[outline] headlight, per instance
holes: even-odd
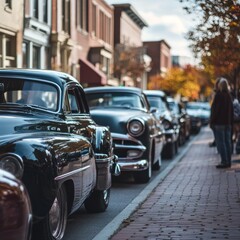
[[[128,131],[130,135],[135,136],[133,137],[139,136],[143,133],[145,129],[145,125],[143,120],[139,119],[132,119],[128,122],[127,127]]]
[[[23,174],[23,161],[21,157],[17,155],[13,154],[6,154],[0,158],[0,168],[7,171],[11,173],[16,177],[20,180]]]
[[[167,120],[165,118],[162,122],[165,130],[168,130],[172,128],[172,127],[171,123]]]

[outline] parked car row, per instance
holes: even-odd
[[[210,104],[207,102],[189,102],[187,103],[186,104],[186,110],[189,115],[191,119],[192,124],[191,127],[191,131],[194,133],[198,133],[201,129],[201,127],[206,125],[209,123],[210,113]]]
[[[103,212],[108,208],[113,176],[118,176],[122,173],[133,175],[136,183],[147,183],[151,178],[153,170],[160,170],[162,163],[162,158],[171,159],[177,154],[179,146],[183,145],[190,136],[191,124],[191,119],[181,104],[169,97],[162,91],[143,90],[132,87],[96,87],[83,89],[79,82],[68,74],[47,70],[1,69],[0,77],[0,168],[11,173],[4,178],[9,178],[8,184],[18,185],[23,190],[19,192],[19,196],[25,204],[22,213],[24,234],[22,240],[30,239],[31,231],[34,238],[44,240],[55,239],[59,240],[63,238],[68,216],[75,213],[83,204],[88,212]],[[0,201],[0,210],[4,209],[4,201]],[[12,240],[19,238],[11,237]],[[2,180],[0,174],[0,185]]]
[[[155,90],[146,90],[144,91],[150,104],[151,108],[154,113],[156,117],[163,125],[165,133],[166,141],[166,142],[163,149],[162,156],[169,159],[173,158],[178,151],[179,126],[178,119],[173,116],[175,115],[172,114],[167,101],[167,96],[163,91]]]
[[[65,231],[68,216],[76,211],[84,204],[88,212],[104,212],[108,206],[111,186],[111,173],[118,174],[118,167],[113,150],[111,133],[107,127],[97,125],[91,117],[83,89],[77,80],[68,74],[44,70],[12,70],[2,69],[0,75],[0,168],[9,172],[19,179],[26,188],[30,199],[33,218],[33,233],[34,239],[62,239]],[[27,213],[27,209],[22,209],[23,218]],[[22,239],[28,239],[29,235],[25,235]],[[20,239],[18,237],[10,239]]]
[[[159,122],[152,113],[146,97],[141,89],[137,88],[109,87],[96,87],[85,89],[86,96],[90,107],[90,111],[93,118],[98,124],[110,126],[109,127],[112,134],[114,146],[114,152],[118,157],[118,161],[121,168],[121,172],[126,172],[133,173],[136,182],[141,183],[148,182],[152,174],[152,169],[160,169],[161,165],[161,153],[164,143],[164,130]]]

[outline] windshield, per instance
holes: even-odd
[[[95,107],[115,107],[134,108],[143,108],[143,106],[140,98],[137,94],[121,92],[113,92],[109,93],[103,92],[101,93],[87,93],[86,95],[88,102],[90,108]]]
[[[0,100],[0,104],[10,104],[14,103],[15,104],[32,105],[37,106],[41,108],[46,109],[53,111],[56,111],[58,106],[58,93],[57,89],[54,85],[47,83],[43,81],[32,81],[24,79],[10,78],[0,78],[0,84],[1,88],[0,95],[1,96]]]
[[[210,111],[210,104],[206,102],[191,102],[187,104],[186,108],[188,109],[201,110],[205,110]]]
[[[167,107],[164,101],[159,97],[155,97],[147,96],[147,98],[151,107],[155,107],[156,108],[161,112],[166,111]]]
[[[175,114],[179,114],[180,113],[179,108],[177,103],[173,102],[169,102],[168,105],[169,103],[169,107],[172,113],[173,112]]]
[[[201,107],[199,104],[195,103],[188,103],[186,106],[187,109],[199,110]]]

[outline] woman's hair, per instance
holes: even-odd
[[[222,78],[217,78],[214,86],[214,90],[216,93],[219,89],[219,83],[221,79]]]
[[[218,89],[221,91],[229,91],[229,85],[227,79],[223,78],[220,78],[219,84],[218,85]]]

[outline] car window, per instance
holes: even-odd
[[[169,107],[172,113],[173,112],[175,114],[179,114],[180,113],[180,109],[177,103],[172,101],[173,102],[168,102]]]
[[[70,114],[87,113],[88,111],[85,106],[84,100],[83,98],[81,89],[80,89],[76,86],[69,86],[69,89],[68,87],[67,92],[64,105],[64,109]]]
[[[165,111],[167,108],[167,106],[165,102],[159,97],[153,97],[149,96],[148,97],[147,96],[149,103],[151,107],[155,107],[161,111]]]
[[[92,107],[120,107],[139,108],[143,108],[143,104],[140,97],[136,94],[132,93],[118,92],[113,92],[109,93],[103,92],[105,93],[87,93],[86,95],[90,109]]]
[[[199,104],[195,103],[187,103],[186,108],[188,109],[199,110],[201,107]]]
[[[24,79],[7,78],[0,78],[0,83],[4,93],[3,99],[1,99],[2,103],[14,103],[32,105],[38,106],[41,108],[45,108],[49,110],[56,111],[58,108],[58,98],[59,94],[56,86],[48,83],[44,81],[36,81]]]
[[[70,110],[69,108],[70,113],[79,113],[81,112],[78,102],[77,97],[77,93],[75,89],[73,88],[69,88],[67,92],[67,93],[69,104]]]

